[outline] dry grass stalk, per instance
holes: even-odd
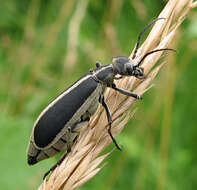
[[[108,122],[104,109],[100,107],[96,114],[91,119],[89,125],[84,127],[75,145],[73,145],[72,150],[59,167],[55,169],[47,181],[45,180],[38,190],[53,190],[51,189],[60,190],[70,190],[75,189],[83,184],[98,173],[102,169],[98,167],[102,162],[110,153],[98,157],[102,150],[112,142],[106,130]],[[141,57],[150,50],[169,47],[176,33],[177,28],[180,25],[192,7],[196,7],[196,2],[193,3],[192,0],[170,0],[158,17],[162,17],[167,19],[157,21],[147,38],[139,50],[137,56],[136,61],[140,60]],[[132,117],[135,111],[131,112],[129,111],[131,107],[136,101],[134,98],[124,96],[112,90],[107,89],[105,96],[111,112],[113,120],[113,127],[112,132],[114,136],[120,133],[127,123]],[[150,87],[152,81],[165,63],[161,64],[158,66],[154,67],[162,54],[162,52],[158,52],[150,55],[144,60],[143,66],[148,77],[144,81],[140,82],[133,77],[126,77],[117,83],[118,86],[127,89],[132,90],[142,96]]]
[[[85,14],[87,7],[89,1],[87,0],[83,0],[85,1],[79,1],[77,4],[77,6],[73,15],[69,23],[68,39],[67,46],[67,51],[64,60],[64,67],[70,69],[75,65],[77,58],[77,50],[78,40],[80,25],[85,15]]]

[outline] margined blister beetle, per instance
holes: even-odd
[[[138,63],[134,62],[141,37],[145,30],[152,25],[159,19],[163,19],[162,17],[154,20],[143,29],[139,34],[134,53],[131,59],[124,56],[113,57],[112,64],[102,65],[98,62],[96,64],[96,69],[94,69],[82,77],[56,98],[41,112],[34,124],[31,138],[28,149],[28,164],[31,165],[35,164],[40,161],[53,156],[64,149],[67,149],[67,153],[45,174],[45,176],[59,164],[60,164],[68,152],[70,152],[72,143],[74,142],[81,128],[89,121],[91,116],[95,113],[98,107],[99,103],[105,108],[109,124],[108,132],[112,140],[117,148],[120,149],[120,148],[111,132],[111,126],[112,120],[110,112],[104,98],[104,93],[107,86],[125,95],[140,99],[140,96],[132,92],[119,88],[115,85],[114,80],[118,80],[125,76],[134,76],[139,79],[145,79],[144,69],[140,65],[147,56],[155,52],[166,50],[174,50],[169,48],[157,49],[149,52],[144,55]]]

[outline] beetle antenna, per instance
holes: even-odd
[[[163,51],[167,50],[176,52],[176,50],[171,48],[164,48],[160,49],[157,49],[149,52],[145,54],[136,66],[137,67],[141,66],[140,65],[148,55],[149,55],[156,52]]]
[[[141,32],[139,34],[135,48],[134,53],[132,57],[133,60],[136,56],[137,52],[138,51],[141,38],[144,32],[157,21],[162,19],[166,19],[164,18],[157,18],[155,19],[143,28]]]

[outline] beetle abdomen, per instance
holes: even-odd
[[[75,138],[76,138],[77,134],[78,133],[67,133],[63,135],[56,143],[52,145],[48,148],[44,150],[37,149],[34,145],[33,141],[31,140],[29,145],[28,152],[28,163],[29,165],[33,165],[42,160],[46,159],[55,155],[61,151],[65,149],[68,149]]]
[[[37,121],[36,121],[33,133],[33,137],[35,145],[40,148],[44,148],[45,147],[52,142],[57,135],[58,135],[68,122],[72,119],[74,115],[95,90],[97,88],[98,84],[93,78],[93,77],[87,75],[69,88],[63,93],[59,96],[50,104],[47,107],[40,115]],[[80,114],[83,115],[83,113]]]

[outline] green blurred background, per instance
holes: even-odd
[[[90,69],[94,67],[97,60],[105,64],[111,63],[112,57],[119,55],[129,55],[134,46],[139,32],[145,25],[158,15],[165,5],[167,1],[149,0],[107,0],[77,0],[60,0],[56,1],[48,0],[0,0],[0,105],[1,109],[0,116],[0,189],[7,190],[36,189],[42,181],[42,175],[56,162],[57,157],[49,159],[31,167],[27,165],[26,150],[34,121],[42,109],[55,97],[62,91]],[[196,83],[197,67],[197,13],[194,9],[188,16],[179,30],[172,46],[179,51],[176,55],[168,54],[168,64],[164,67],[155,81],[155,87],[145,94],[143,101],[137,104],[139,109],[134,118],[117,138],[123,148],[123,152],[115,151],[107,158],[107,164],[97,176],[80,188],[82,190],[92,189],[97,190],[104,189],[111,190],[127,189],[138,190],[174,190],[197,189],[197,87]],[[112,144],[109,149],[113,148]]]

